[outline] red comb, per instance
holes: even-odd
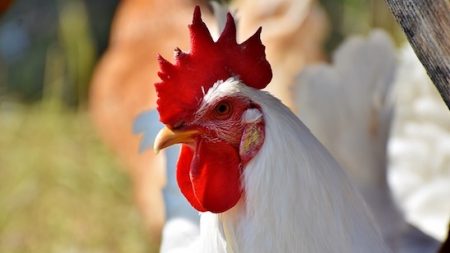
[[[192,23],[189,27],[191,43],[191,51],[187,54],[176,48],[175,64],[170,63],[159,55],[160,72],[157,72],[162,81],[155,84],[158,97],[157,103],[161,121],[173,127],[185,120],[195,112],[205,92],[217,82],[235,76],[248,86],[258,89],[264,89],[272,78],[271,68],[265,57],[265,48],[260,39],[261,28],[252,36],[240,45],[236,41],[236,27],[233,17],[228,13],[225,27],[217,42],[214,42],[207,27],[201,18],[200,8],[197,6],[194,11]]]

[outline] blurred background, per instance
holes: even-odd
[[[4,11],[0,17],[0,252],[154,252],[158,246],[148,235],[148,229],[138,206],[133,186],[134,182],[125,168],[127,164],[120,161],[114,151],[101,140],[88,113],[91,83],[95,67],[109,46],[110,28],[119,5],[141,4],[146,1],[90,0],[14,0],[6,10],[7,1],[2,0],[0,6]],[[320,0],[319,3],[327,19],[323,49],[321,60],[328,60],[332,51],[348,36],[354,34],[366,34],[375,27],[383,28],[391,35],[397,45],[401,45],[406,41],[384,2],[377,0]],[[154,74],[150,68],[147,75]]]
[[[65,0],[15,0],[0,18],[0,252],[151,252],[153,247],[149,244],[138,212],[133,202],[130,180],[115,158],[96,135],[86,111],[89,85],[94,66],[107,47],[110,27],[118,2],[114,0],[89,1]]]

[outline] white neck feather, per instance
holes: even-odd
[[[205,248],[205,252],[230,252],[230,248],[233,253],[272,252],[385,252],[384,244],[362,199],[350,183],[342,169],[297,117],[277,99],[267,93],[250,88],[235,81],[226,81],[216,89],[229,94],[237,93],[248,97],[262,107],[265,123],[265,142],[260,151],[246,167],[243,176],[245,195],[238,205],[221,215],[204,214],[201,228],[202,238],[207,232],[209,237],[222,237],[219,248],[209,251]],[[213,243],[218,246],[217,240],[203,241],[208,249],[213,249],[208,244]]]

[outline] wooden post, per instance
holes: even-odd
[[[424,66],[428,74],[440,93],[448,108],[450,109],[450,0],[386,0],[392,12],[400,24],[417,56]]]

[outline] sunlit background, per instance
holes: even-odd
[[[89,85],[95,65],[107,47],[110,27],[119,0],[16,0],[0,17],[0,252],[153,252],[158,246],[149,242],[141,217],[133,200],[131,181],[113,153],[99,140],[87,114]],[[374,27],[381,27],[390,33],[398,45],[404,43],[404,38],[385,5],[384,1],[374,0],[321,0],[331,24],[325,50],[329,54],[345,37],[355,33],[366,34]]]

